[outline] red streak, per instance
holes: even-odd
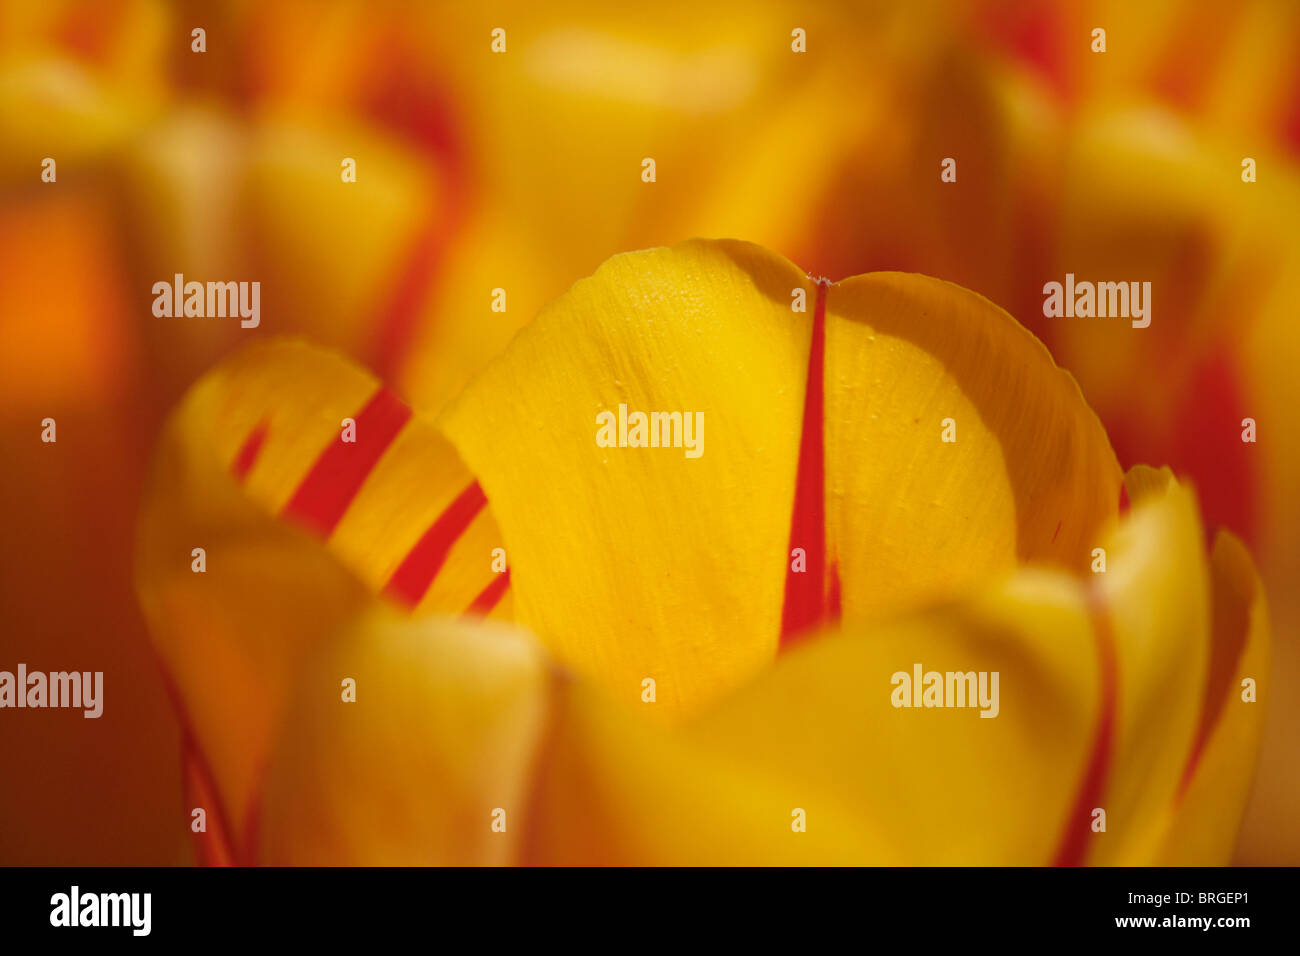
[[[99,4],[72,5],[61,21],[55,21],[55,35],[58,41],[75,52],[80,57],[91,63],[106,63],[123,32],[123,26],[129,22],[125,2]]]
[[[1072,99],[1076,84],[1076,67],[1061,39],[1076,36],[1067,13],[1051,6],[1029,2],[1010,2],[999,0],[995,3],[983,4],[976,8],[975,28],[981,33],[986,46],[1009,54],[1040,74],[1046,85],[1064,99]],[[1083,44],[1089,41],[1085,30]]]
[[[1195,776],[1195,772],[1198,766],[1208,739],[1208,734],[1199,730],[1184,767],[1175,799],[1175,805],[1182,801]]]
[[[496,606],[509,588],[509,569],[498,575],[475,599],[471,605],[465,610],[465,615],[478,615],[487,616]]]
[[[189,711],[164,657],[154,649],[153,653],[164,690],[171,704],[181,729],[181,780],[185,814],[188,819],[194,807],[203,807],[207,812],[207,831],[191,833],[199,865],[223,866],[238,863],[230,836],[233,832],[228,813],[211,764],[199,742]]]
[[[421,311],[432,291],[432,283],[445,252],[447,226],[430,213],[430,221],[421,227],[396,272],[376,319],[378,333],[375,348],[375,366],[381,375],[392,375],[414,335]]]
[[[325,538],[331,534],[372,469],[411,416],[411,410],[388,389],[380,389],[355,417],[356,442],[343,442],[341,434],[323,451],[282,512]]]
[[[1118,664],[1114,637],[1108,613],[1099,601],[1094,601],[1091,610],[1093,632],[1099,659],[1101,701],[1091,756],[1076,795],[1075,803],[1067,819],[1053,866],[1079,866],[1084,862],[1087,852],[1086,841],[1091,834],[1092,810],[1099,806],[1108,778],[1113,754],[1118,702]]]
[[[205,809],[205,831],[191,831],[198,866],[234,866],[237,861],[226,830],[225,813],[206,762],[188,729],[182,731],[181,754],[181,768],[184,814],[188,819],[195,808]]]
[[[486,504],[486,498],[478,483],[474,480],[442,512],[406,556],[385,586],[384,593],[409,607],[417,605],[427,591],[443,565],[451,549]]]
[[[1216,349],[1196,366],[1192,382],[1184,394],[1169,436],[1171,447],[1162,462],[1172,466],[1176,474],[1189,474],[1193,477],[1205,520],[1207,541],[1212,543],[1215,527],[1226,526],[1250,544],[1256,540],[1259,522],[1260,481],[1256,445],[1241,441],[1242,419],[1253,414],[1250,392],[1233,351],[1225,344]]]
[[[467,148],[462,119],[456,115],[455,101],[447,84],[428,74],[427,58],[400,24],[385,24],[374,41],[374,60],[368,76],[362,111],[406,140],[425,164],[432,198],[420,226],[397,262],[376,306],[373,366],[386,379],[396,373],[418,329],[422,312],[435,288],[448,245],[464,221],[471,189]]]
[[[1281,134],[1283,143],[1288,147],[1293,156],[1300,156],[1300,70],[1293,65],[1290,90],[1283,96],[1284,106],[1281,122]],[[1294,55],[1291,60],[1292,64],[1297,63]]]
[[[796,572],[792,567],[787,571],[779,648],[784,651],[815,627],[838,616],[839,592],[838,573],[828,587],[826,554],[824,428],[825,300],[828,283],[820,281],[818,285],[806,385],[800,448],[788,551],[803,548],[806,558],[806,571]]]
[[[256,426],[250,433],[235,457],[231,467],[231,473],[238,481],[242,483],[255,463],[261,451],[269,430],[269,424],[264,421]]]
[[[1213,577],[1212,599],[1213,611],[1211,626],[1212,636],[1205,688],[1196,735],[1183,769],[1176,800],[1180,802],[1194,779],[1206,746],[1218,726],[1233,690],[1234,678],[1238,674],[1246,648],[1251,623],[1249,604],[1239,604],[1230,593],[1231,586],[1216,573]]]

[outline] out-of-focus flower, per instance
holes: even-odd
[[[1279,146],[1300,159],[1300,10],[1286,0],[1244,0],[1232,3],[1190,3],[1171,0],[1134,4],[1118,0],[1098,0],[1068,5],[1026,0],[982,0],[972,5],[972,28],[990,51],[1000,51],[1040,76],[1055,96],[1068,106],[1099,100],[1158,101],[1237,141]],[[1096,29],[1106,30],[1105,55],[1093,50]]]
[[[1004,304],[1046,343],[1101,417],[1123,466],[1156,459],[1195,483],[1208,527],[1230,529],[1252,546],[1271,595],[1279,633],[1294,634],[1300,618],[1293,582],[1300,571],[1299,511],[1290,489],[1300,482],[1300,438],[1285,423],[1300,394],[1290,370],[1300,358],[1291,312],[1300,287],[1300,181],[1292,129],[1298,103],[1294,63],[1284,63],[1295,43],[1294,6],[1267,2],[1240,4],[973,4],[968,28],[982,43],[961,39],[941,43],[924,71],[890,76],[900,119],[886,149],[870,134],[846,148],[843,169],[830,181],[811,241],[793,246],[798,260],[833,275],[894,267],[944,276]],[[1300,644],[1279,642],[1265,753],[1240,859],[1275,863],[1295,857],[1300,839],[1291,807],[1298,777],[1290,755],[1300,716]],[[1081,279],[1150,280],[1155,316],[1141,331],[1102,321],[1043,318],[1043,285],[1070,272]],[[957,182],[941,183],[937,166],[944,155],[958,159]],[[1247,417],[1270,433],[1253,443],[1241,440]],[[1107,29],[1107,52],[1091,52],[1091,30]],[[1257,182],[1242,181],[1244,157],[1257,161]]]
[[[695,242],[614,258],[552,305],[435,421],[422,418],[345,359],[293,342],[249,349],[198,382],[168,424],[140,529],[139,591],[152,631],[187,711],[196,799],[211,810],[210,860],[290,862],[1226,862],[1254,763],[1260,708],[1239,698],[1240,680],[1267,681],[1267,618],[1248,554],[1224,532],[1208,558],[1193,494],[1165,472],[1137,468],[1126,483],[1132,511],[1120,515],[1120,472],[1098,421],[1043,347],[1005,313],[959,286],[889,272],[825,284],[755,245]],[[992,721],[960,708],[913,714],[894,705],[890,676],[920,663],[937,670],[999,672],[1006,693]],[[621,407],[704,416],[698,458],[677,447],[609,448],[596,441],[598,413]],[[537,642],[492,623],[447,616],[514,618]],[[1096,807],[1107,811],[1106,833],[1091,830]],[[807,832],[789,829],[794,810],[807,813]],[[192,568],[194,546],[205,547],[203,573]]]
[[[381,298],[426,186],[414,163],[370,127],[347,138],[348,149],[364,150],[375,176],[352,192],[312,190],[312,184],[338,184],[339,149],[327,134],[347,121],[324,124],[299,117],[247,118],[217,96],[177,87],[171,66],[187,62],[190,31],[179,11],[158,2],[114,4],[3,4],[0,29],[0,247],[5,273],[0,289],[0,444],[5,456],[5,500],[23,503],[8,525],[1,555],[6,658],[105,671],[112,702],[102,720],[55,727],[31,724],[0,742],[7,766],[44,766],[49,772],[0,793],[2,816],[26,822],[4,831],[0,853],[8,862],[147,863],[181,860],[187,850],[176,796],[175,728],[130,588],[131,530],[149,453],[162,414],[190,382],[238,340],[238,326],[219,322],[171,322],[152,315],[149,289],[178,271],[200,279],[250,277],[261,280],[277,327],[305,331],[368,362],[373,351],[370,316],[383,311]],[[348,256],[346,270],[319,251],[330,242]],[[58,444],[39,441],[46,417],[57,421]],[[46,157],[55,161],[53,183],[40,179]],[[291,236],[276,235],[276,221],[295,228]],[[92,808],[83,803],[87,789],[99,794]]]

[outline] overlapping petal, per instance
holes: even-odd
[[[1233,748],[1258,736],[1258,705],[1233,705],[1231,677],[1263,667],[1267,631],[1248,557],[1225,538],[1208,566],[1194,494],[1165,471],[1138,468],[1127,477],[1128,514],[1117,515],[1118,474],[1104,435],[1073,384],[1032,337],[984,299],[942,282],[896,273],[819,283],[758,246],[701,241],[616,258],[551,306],[434,425],[342,357],[290,341],[248,348],[198,383],[168,425],[141,529],[140,596],[186,717],[193,799],[215,803],[209,861],[544,863],[1140,863],[1167,856],[1223,863],[1249,781],[1250,759]],[[616,408],[706,414],[698,458],[682,447],[601,447],[596,414]],[[996,696],[966,707],[898,707],[894,676],[914,669],[999,676]],[[805,531],[822,563],[809,593],[828,602],[823,631],[776,655],[789,623],[790,552]],[[508,550],[518,613],[543,642],[480,620],[452,621],[508,579],[491,568],[497,548]],[[1201,840],[1181,837],[1210,806],[1225,812]],[[206,568],[196,574],[191,547],[205,547]],[[356,701],[339,698],[343,680],[355,681]]]
[[[1226,532],[1218,533],[1210,559],[1213,621],[1206,686],[1201,700],[1200,718],[1192,748],[1186,761],[1159,861],[1169,865],[1217,865],[1230,858],[1254,774],[1267,704],[1274,681],[1270,679],[1270,625],[1263,591],[1251,558],[1238,539]]]
[[[557,748],[541,811],[546,820],[541,858],[549,862],[736,864],[810,863],[875,864],[1045,862],[1055,847],[1090,749],[1099,706],[1101,678],[1085,600],[1069,582],[1049,575],[1025,574],[976,597],[875,627],[854,627],[813,640],[779,659],[771,670],[688,725],[654,736],[651,731],[594,719],[593,705],[576,711],[566,746]],[[919,664],[931,671],[1000,670],[1001,711],[995,719],[980,719],[977,709],[895,709],[891,676]],[[801,812],[807,831],[795,830]]]
[[[528,636],[489,622],[431,617],[399,619],[389,609],[375,609],[314,658],[304,671],[271,766],[260,823],[259,860],[273,864],[311,865],[494,864],[517,862],[531,821],[531,788],[556,681],[539,645]],[[355,681],[355,703],[341,703],[341,681]]]
[[[934,279],[885,274],[831,284],[814,282],[784,259],[745,243],[697,241],[614,258],[547,308],[440,418],[448,434],[485,487],[513,558],[522,619],[567,663],[620,693],[639,694],[643,679],[652,678],[667,709],[688,711],[743,683],[770,662],[788,625],[821,620],[791,611],[795,602],[836,604],[851,618],[912,606],[1023,560],[1040,559],[1078,568],[1087,562],[1086,544],[1115,509],[1120,476],[1104,434],[1071,380],[1015,321],[982,298]],[[669,413],[704,424],[694,456],[681,435],[675,447],[609,448],[598,443],[598,415]],[[808,558],[803,597],[790,595],[797,548]]]
[[[1224,634],[1224,618],[1237,620],[1254,590],[1240,549],[1215,551],[1215,602],[1212,610],[1192,493],[1172,483],[1135,504],[1131,515],[1098,540],[1111,557],[1107,571],[1086,578],[1040,568],[1023,569],[952,602],[873,626],[850,626],[782,656],[768,673],[687,725],[663,732],[627,715],[621,723],[578,697],[555,719],[569,734],[552,747],[538,802],[542,826],[534,852],[544,861],[739,863],[1013,864],[1146,863],[1161,857],[1215,865],[1226,862],[1245,798],[1260,719],[1257,705],[1244,704],[1214,724],[1222,765],[1183,776],[1196,759],[1202,715],[1223,704],[1221,678],[1204,687],[1212,614],[1216,642],[1240,645],[1244,633]],[[999,671],[997,716],[981,719],[978,708],[895,708],[893,675],[918,665],[938,672]],[[1226,672],[1258,668],[1267,626],[1251,611],[1250,652]]]
[[[246,839],[268,753],[301,669],[312,653],[382,593],[397,607],[428,612],[510,615],[508,569],[492,570],[501,542],[480,490],[447,442],[372,376],[333,353],[289,341],[246,349],[196,384],[167,425],[157,456],[152,484],[140,521],[137,567],[138,590],[153,636],[186,715],[187,734],[203,756],[228,807],[227,826]]]

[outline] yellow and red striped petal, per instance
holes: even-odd
[[[1270,644],[1268,610],[1251,557],[1238,539],[1226,532],[1218,533],[1210,561],[1213,618],[1209,662],[1196,736],[1185,762],[1159,861],[1168,865],[1221,865],[1230,858],[1252,781],[1270,688],[1269,671]]]
[[[554,745],[538,808],[542,821],[536,853],[540,862],[707,864],[948,864],[1041,862],[1057,843],[1079,771],[1087,762],[1099,706],[1101,681],[1085,599],[1073,582],[1042,572],[1026,572],[965,603],[931,610],[876,628],[858,627],[807,642],[781,658],[774,668],[694,723],[656,734],[633,715],[618,723],[581,698],[557,719],[569,734]],[[999,671],[999,714],[988,720],[972,709],[895,708],[893,676],[919,665],[928,671]],[[794,829],[802,814],[805,832]]]
[[[493,580],[493,550],[501,545],[482,491],[443,437],[393,392],[338,355],[299,342],[283,341],[244,350],[199,383],[187,399],[174,427],[191,429],[250,498],[270,512],[327,542],[331,551],[368,585],[419,611],[464,612]]]
[[[224,802],[238,852],[243,852],[269,747],[300,666],[316,647],[382,594],[397,608],[415,612],[510,616],[511,600],[500,538],[477,485],[437,430],[368,374],[334,354],[291,341],[249,347],[194,385],[164,430],[139,526],[136,588],[189,735]]]
[[[696,709],[749,679],[771,661],[780,644],[844,613],[864,617],[915,605],[1030,558],[1083,567],[1082,546],[1114,512],[1120,477],[1104,434],[1071,381],[1015,321],[985,300],[937,280],[889,275],[860,277],[837,285],[813,281],[784,259],[749,243],[693,241],[676,247],[616,256],[544,311],[442,416],[447,433],[484,485],[511,551],[522,619],[568,664],[622,695],[640,695],[643,679],[655,679],[660,703],[668,712]],[[598,415],[673,413],[705,424],[697,458],[682,434],[675,448],[600,447]]]
[[[557,709],[545,775],[539,784],[539,832],[530,850],[538,862],[997,864],[1153,863],[1168,853],[1216,865],[1226,862],[1253,761],[1258,717],[1246,711],[1206,722],[1224,700],[1224,675],[1259,671],[1258,657],[1206,670],[1211,603],[1192,492],[1147,469],[1145,490],[1135,490],[1131,517],[1097,539],[1107,553],[1107,570],[1082,579],[1066,572],[1027,567],[965,598],[881,624],[856,623],[798,647],[750,685],[689,724],[663,731],[632,714],[620,715],[577,693]],[[896,673],[912,676],[918,667],[927,672],[999,673],[996,717],[981,718],[979,707],[895,707]],[[1214,614],[1229,652],[1245,638],[1221,619],[1244,623],[1252,591],[1244,556],[1221,545],[1216,555]],[[1208,727],[1216,759],[1232,764],[1228,780],[1189,772]],[[1263,620],[1252,610],[1250,647],[1261,647]],[[1180,849],[1173,844],[1192,826],[1208,833]]]
[[[1176,799],[1183,769],[1194,738],[1207,664],[1210,627],[1210,597],[1203,533],[1193,492],[1164,473],[1139,467],[1125,486],[1132,510],[1099,545],[1104,549],[1105,570],[1091,574],[1090,599],[1105,653],[1114,670],[1104,716],[1097,729],[1094,762],[1079,813],[1056,858],[1057,863],[1135,864],[1152,861],[1157,850],[1161,821]],[[1094,833],[1088,814],[1098,806],[1106,811],[1107,832]]]

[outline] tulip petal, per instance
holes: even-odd
[[[1103,430],[1070,376],[1054,364],[1046,349],[1010,316],[980,296],[953,284],[902,273],[876,273],[845,280],[830,290],[827,327],[827,467],[831,490],[831,547],[841,570],[844,617],[914,606],[975,581],[990,570],[1035,561],[1083,571],[1102,522],[1114,516],[1121,475]]]
[[[291,340],[246,349],[203,380],[190,394],[174,428],[178,439],[204,445],[203,467],[233,474],[250,498],[278,516],[326,540],[332,553],[369,586],[423,611],[461,612],[492,582],[493,551],[501,542],[475,481],[442,435],[367,373],[332,353]]]
[[[1249,792],[1263,725],[1269,666],[1269,620],[1263,592],[1249,553],[1235,536],[1220,531],[1211,556],[1214,624],[1208,676],[1197,735],[1185,766],[1160,861],[1164,865],[1224,865],[1230,858]],[[1245,680],[1254,681],[1254,696],[1246,697]]]
[[[745,682],[771,661],[783,637],[836,617],[838,599],[850,616],[897,611],[1033,557],[1080,568],[1087,560],[1081,546],[1115,509],[1120,476],[1103,432],[1070,380],[1032,337],[987,301],[934,279],[888,275],[860,277],[837,286],[810,280],[788,261],[749,243],[700,241],[614,257],[545,310],[441,415],[445,430],[487,490],[512,554],[521,618],[568,665],[629,698],[653,677],[664,713],[690,712]],[[619,442],[636,444],[634,414],[675,413],[704,425],[696,458],[683,437],[675,447],[601,447],[603,414],[618,418]],[[958,421],[957,442],[941,441],[942,415]]]
[[[533,853],[544,862],[991,864],[1151,863],[1157,857],[1195,733],[1205,679],[1208,590],[1194,495],[1164,474],[1147,468],[1128,519],[1098,539],[1108,558],[1107,569],[1083,580],[1064,572],[1029,567],[956,603],[943,604],[884,623],[846,623],[844,630],[793,649],[762,677],[693,722],[665,731],[619,724],[578,699],[553,720],[566,734],[552,742],[538,801],[540,825]],[[999,672],[998,716],[982,719],[977,708],[894,707],[895,674],[912,676],[917,665],[925,672]],[[790,829],[796,810],[806,813],[806,833]]]
[[[225,819],[225,806],[214,785],[209,768],[205,765],[201,753],[191,740],[187,738],[182,742],[182,782],[185,804],[190,813],[190,826],[194,838],[197,863],[202,866],[230,866],[236,863],[236,852],[231,833],[229,821]],[[196,818],[195,811],[202,811],[202,816]]]
[[[270,771],[261,823],[260,860],[279,865],[503,864],[514,861],[529,819],[529,784],[538,743],[545,731],[553,678],[540,647],[529,638],[500,625],[439,618],[402,619],[382,609],[364,617],[314,659],[304,674]],[[340,685],[346,678],[354,681],[355,701],[345,703]]]
[[[539,862],[738,864],[802,863],[904,864],[1042,863],[1057,839],[1077,775],[1087,759],[1099,700],[1100,677],[1086,599],[1077,585],[1064,576],[1026,570],[970,601],[931,610],[880,627],[827,635],[785,654],[773,669],[697,722],[655,735],[651,728],[629,733],[634,721],[597,720],[597,706],[576,699],[572,717],[556,716],[568,736],[553,744],[539,792]],[[895,673],[911,676],[917,663],[930,672],[999,671],[999,713],[983,720],[977,708],[894,707]],[[806,832],[793,829],[800,810],[805,813]]]
[[[800,288],[812,303],[814,285],[790,263],[747,243],[696,243],[615,257],[545,309],[442,415],[443,428],[484,485],[506,537],[520,617],[568,664],[628,696],[639,695],[643,678],[657,680],[659,701],[672,710],[743,683],[771,660],[776,648],[808,343],[808,323],[790,312],[791,289]],[[618,414],[621,403],[631,412],[678,412],[684,420],[704,414],[703,454],[689,459],[683,447],[605,448],[596,443],[599,413]]]
[[[139,597],[189,735],[210,769],[239,853],[246,850],[252,811],[269,748],[301,664],[311,651],[384,592],[399,607],[428,612],[510,615],[507,574],[494,574],[490,565],[500,542],[481,493],[449,444],[369,375],[333,354],[289,341],[244,350],[198,382],[165,427],[138,531],[137,577]],[[354,427],[355,443],[343,440]]]
[[[1174,801],[1196,729],[1207,668],[1210,626],[1210,589],[1201,527],[1194,493],[1164,472],[1141,468],[1128,484],[1132,505],[1128,516],[1103,541],[1105,569],[1092,575],[1091,595],[1095,616],[1111,648],[1115,664],[1115,688],[1109,718],[1098,728],[1096,764],[1079,789],[1086,796],[1066,830],[1056,862],[1132,865],[1149,863],[1154,859],[1168,808]],[[1106,810],[1106,832],[1093,830],[1091,814],[1094,808]]]
[[[445,188],[436,170],[428,170],[396,143],[363,126],[329,125],[309,127],[278,116],[264,118],[249,141],[245,186],[252,239],[260,253],[261,267],[277,276],[277,282],[266,283],[263,314],[278,317],[276,331],[309,334],[315,342],[344,350],[372,364],[384,374],[413,330],[394,327],[415,318],[415,306],[390,301],[403,288],[401,267],[407,256],[418,258],[422,268],[421,282],[429,283],[448,227]],[[361,170],[354,181],[340,189],[340,157],[360,158]],[[406,293],[418,298],[422,288]]]

